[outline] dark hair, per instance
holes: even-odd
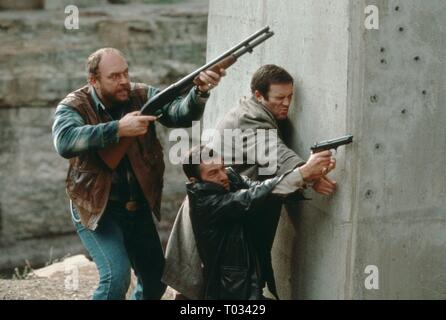
[[[264,98],[268,100],[268,94],[271,84],[283,84],[294,83],[293,77],[283,68],[273,64],[268,64],[260,67],[254,74],[251,80],[251,91],[253,95],[256,90],[260,92]]]
[[[198,145],[191,148],[184,158],[182,163],[182,167],[184,172],[188,178],[195,178],[201,180],[200,168],[200,164],[202,161],[204,154],[208,158],[215,158],[220,156],[216,151],[204,145]]]
[[[125,58],[121,51],[117,49],[109,47],[105,48],[103,48],[99,49],[91,54],[87,59],[86,64],[87,78],[90,78],[91,76],[95,76],[95,77],[99,75],[99,64],[104,53],[114,53],[120,55],[125,61]]]

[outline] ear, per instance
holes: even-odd
[[[92,75],[89,75],[88,78],[89,85],[90,83],[93,87],[94,86],[98,83],[97,82],[96,76]]]
[[[189,181],[193,183],[198,182],[198,179],[194,178],[196,177],[191,177],[190,176]]]
[[[255,90],[254,95],[257,101],[261,103],[265,102],[264,101],[264,98],[262,94],[257,90]]]

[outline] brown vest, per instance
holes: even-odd
[[[66,192],[78,210],[82,224],[89,229],[94,230],[106,207],[111,189],[112,177],[112,171],[108,168],[95,151],[89,151],[71,159],[66,180]],[[156,136],[154,123],[151,124],[147,134],[136,138],[127,151],[127,155],[145,198],[148,202],[155,216],[160,220],[160,210],[163,182],[164,165],[162,147]],[[75,108],[87,124],[96,125],[110,120],[101,112],[97,112],[90,94],[91,87],[87,85],[69,94],[59,103]],[[130,107],[125,112],[139,110],[147,100],[148,89],[144,84],[132,83],[132,88],[130,96]]]

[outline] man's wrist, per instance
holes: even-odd
[[[311,182],[308,178],[309,178],[309,175],[308,174],[306,165],[305,164],[301,166],[298,169],[301,175],[304,182],[306,183]]]
[[[104,124],[103,139],[104,146],[115,143],[119,142],[120,138],[119,131],[119,121],[117,120],[113,120],[115,121],[108,122]]]
[[[313,180],[308,180],[306,174],[305,176],[305,172],[302,172],[306,169],[302,166],[298,168],[298,170],[302,178],[302,180],[304,184],[304,188],[311,188],[313,186],[314,182]]]
[[[208,98],[210,95],[210,91],[208,90],[209,91],[204,91],[200,90],[198,86],[195,86],[195,93],[198,97],[203,98]]]

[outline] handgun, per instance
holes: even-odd
[[[338,147],[344,145],[349,144],[353,142],[353,135],[348,134],[350,135],[346,135],[339,138],[323,141],[315,143],[311,148],[312,152],[315,153],[327,150],[331,150],[332,149],[337,150]]]

